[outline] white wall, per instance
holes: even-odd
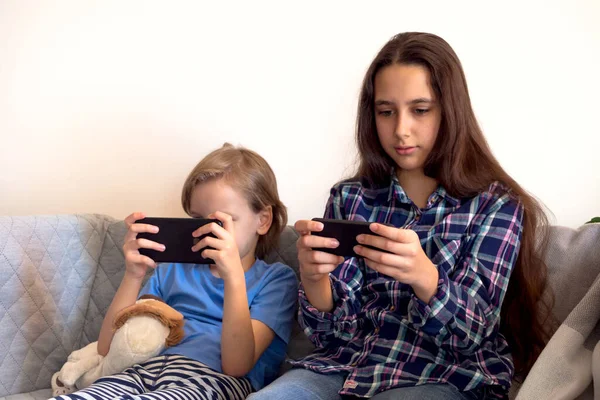
[[[454,48],[464,64],[476,113],[498,159],[515,178],[547,204],[561,225],[576,226],[600,214],[600,132],[598,125],[600,82],[600,5],[599,1],[479,2],[390,2],[305,1],[301,2],[95,1],[0,1],[0,215],[96,212],[122,218],[134,210],[145,210],[149,215],[183,215],[179,202],[180,188],[189,170],[209,151],[227,141],[257,150],[270,162],[278,177],[280,193],[290,212],[290,221],[321,215],[330,185],[351,171],[355,154],[353,136],[356,101],[362,76],[375,53],[396,32],[416,30],[441,34]]]

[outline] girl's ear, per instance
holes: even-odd
[[[273,209],[271,205],[264,207],[264,209],[258,213],[259,225],[256,232],[260,235],[266,235],[269,230],[272,224],[273,220]]]

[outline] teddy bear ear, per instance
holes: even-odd
[[[184,320],[182,319],[180,320],[171,320],[170,323],[171,324],[170,331],[168,336],[165,340],[165,347],[169,347],[177,345],[183,339],[184,335],[184,328],[183,330]]]
[[[174,323],[178,321],[183,321],[183,315],[164,302],[150,299],[142,302],[137,302],[130,306],[125,308],[117,313],[114,320],[113,327],[114,330],[118,330],[131,317],[139,315],[145,315],[157,318],[159,320],[165,325],[169,327],[173,326]]]
[[[149,294],[146,294],[139,297],[138,301],[141,300],[156,300],[164,303],[164,300],[161,298],[157,296]]]

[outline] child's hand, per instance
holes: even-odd
[[[359,235],[356,240],[362,244],[376,247],[391,253],[370,249],[359,245],[354,248],[355,252],[365,258],[365,262],[369,267],[398,281],[411,285],[417,297],[427,303],[436,292],[439,278],[438,270],[424,252],[417,234],[411,230],[395,228],[376,223],[371,224],[371,230],[381,236],[369,235]]]
[[[219,276],[226,281],[230,279],[244,279],[244,270],[241,261],[240,255],[235,238],[233,221],[231,216],[225,213],[219,211],[206,217],[210,219],[219,219],[223,224],[223,228],[215,223],[206,224],[194,231],[191,236],[198,237],[211,233],[217,237],[206,236],[192,247],[192,251],[198,251],[206,247],[210,247],[213,249],[206,249],[201,252],[202,257],[214,260]]]
[[[156,268],[156,263],[150,258],[139,253],[139,248],[144,248],[156,250],[161,252],[165,250],[165,246],[161,244],[145,239],[138,239],[137,234],[142,232],[157,233],[159,228],[153,225],[134,223],[145,216],[142,212],[137,212],[128,216],[125,220],[128,230],[125,236],[123,248],[125,258],[126,272],[130,277],[137,279],[143,279],[146,273],[148,267]]]
[[[312,250],[315,248],[336,248],[339,244],[336,239],[322,237],[309,234],[313,231],[321,231],[324,225],[320,222],[309,220],[300,220],[295,223],[295,228],[301,235],[297,241],[298,256],[300,267],[300,273],[303,283],[314,283],[329,277],[329,273],[333,271],[338,265],[344,261],[343,257],[330,254],[325,252]]]

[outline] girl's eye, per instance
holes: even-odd
[[[427,113],[430,110],[428,109],[418,108],[420,109],[415,109],[415,113],[419,115],[423,115]]]
[[[387,117],[391,116],[393,113],[393,111],[391,110],[379,110],[377,113],[377,114],[382,116]]]

